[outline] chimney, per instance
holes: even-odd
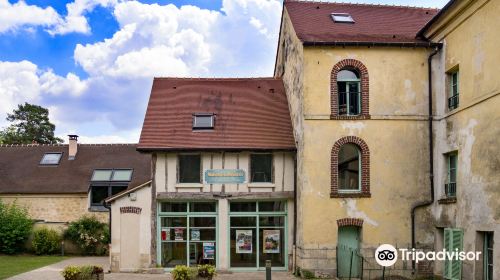
[[[69,141],[68,156],[68,160],[74,160],[76,156],[78,148],[77,142],[78,136],[79,135],[68,135],[69,137]]]

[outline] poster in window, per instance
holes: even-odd
[[[175,231],[175,239],[176,241],[183,240],[184,240],[184,229],[182,228],[176,228]]]
[[[200,230],[198,229],[191,229],[191,240],[194,241],[200,241]]]
[[[263,230],[263,253],[272,254],[280,253],[280,230]]]
[[[215,258],[215,244],[212,242],[208,243],[204,242],[203,245],[203,259],[210,260],[216,259]]]
[[[166,241],[170,240],[170,229],[162,229],[161,234],[161,239],[162,241]]]
[[[241,254],[251,254],[252,252],[252,230],[236,230],[236,253]]]

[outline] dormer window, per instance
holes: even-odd
[[[355,22],[351,15],[347,13],[333,13],[331,14],[332,20],[336,23],[355,23]]]
[[[45,153],[43,157],[40,162],[40,165],[58,165],[60,161],[62,154],[63,153]]]
[[[214,128],[215,120],[215,115],[210,113],[197,113],[193,115],[193,130],[197,130],[212,129]]]

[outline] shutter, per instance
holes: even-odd
[[[452,241],[453,251],[457,248],[459,252],[463,250],[463,231],[460,229],[453,229],[451,233],[452,235]],[[451,265],[451,279],[456,280],[460,280],[461,278],[462,261],[460,260],[452,260]]]
[[[452,230],[448,228],[445,228],[444,231],[444,248],[446,251],[450,251],[451,249],[451,244],[450,240],[452,235]],[[450,261],[446,259],[444,265],[444,278],[447,279],[451,279],[451,261]]]

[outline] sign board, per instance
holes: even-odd
[[[205,171],[205,182],[208,184],[239,184],[244,183],[245,179],[245,174],[244,170],[240,169],[210,169]]]

